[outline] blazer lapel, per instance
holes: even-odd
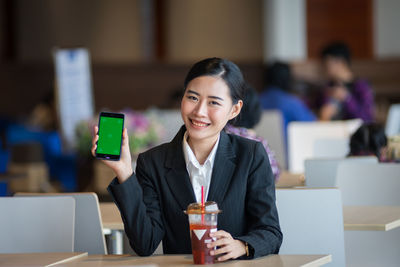
[[[211,182],[209,192],[207,199],[214,201],[221,204],[227,191],[234,171],[236,166],[234,162],[235,154],[231,146],[230,140],[228,135],[222,130],[220,137],[220,141],[215,160],[213,167]]]
[[[183,137],[186,130],[183,125],[178,133],[169,145],[167,152],[167,157],[165,163],[165,167],[167,168],[165,177],[171,191],[176,200],[179,204],[184,211],[190,203],[196,202],[194,193],[193,189],[186,167],[185,159],[184,159],[182,143]]]

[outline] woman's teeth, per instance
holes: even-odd
[[[208,125],[207,123],[196,122],[192,120],[192,122],[195,126],[204,127]]]

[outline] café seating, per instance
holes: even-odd
[[[260,121],[254,129],[257,134],[258,135],[266,140],[271,149],[275,153],[277,161],[280,163],[281,167],[286,169],[287,161],[285,143],[283,129],[283,121],[281,112],[278,110],[264,110],[261,117]]]
[[[400,205],[400,195],[399,191],[400,185],[400,165],[392,163],[379,163],[345,162],[339,163],[336,179],[336,185],[340,190],[342,194],[343,205],[373,205],[377,206],[382,205]]]
[[[342,137],[340,138],[317,138],[313,143],[313,158],[325,158],[340,157],[344,157],[348,155],[349,151],[349,138],[347,137]]]
[[[290,122],[288,125],[288,155],[289,171],[295,173],[304,172],[304,161],[309,158],[314,158],[314,142],[318,139],[348,139],[355,130],[362,124],[362,120],[358,119],[353,120],[322,122]],[[324,155],[334,157],[338,155],[336,154],[330,155],[329,153]],[[326,153],[330,151],[328,149]]]
[[[73,197],[76,203],[75,212],[75,231],[74,240],[75,243],[74,252],[88,252],[88,254],[107,254],[106,246],[101,217],[98,198],[96,194],[87,192],[89,193],[40,193],[36,194],[28,193],[18,193],[14,195],[17,197],[23,196],[48,197],[52,197],[53,199],[66,196]]]
[[[400,184],[400,165],[392,163],[377,163],[343,162],[339,164],[337,173],[336,184],[342,194],[343,204],[349,206],[400,206],[400,196],[399,192]],[[400,227],[389,231],[345,231],[345,239],[346,261],[350,266],[398,266],[400,259],[399,249],[400,245]]]
[[[305,185],[308,187],[336,187],[336,179],[337,169],[340,163],[345,162],[359,162],[374,163],[378,163],[378,159],[373,156],[365,156],[361,157],[354,157],[342,158],[344,157],[336,158],[314,158],[305,160]]]
[[[280,189],[276,190],[276,203],[279,215],[281,229],[284,237],[282,245],[280,250],[280,254],[332,254],[332,262],[325,266],[345,266],[344,235],[342,207],[340,191],[334,188],[326,189],[312,189],[302,188],[300,189]]]
[[[0,197],[0,212],[1,216],[0,223],[0,253],[28,253],[51,252],[74,252],[74,230],[75,208],[75,200],[71,197],[61,197],[54,199],[43,197],[32,198],[28,197]]]

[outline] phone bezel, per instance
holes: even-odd
[[[121,133],[121,137],[120,150],[119,155],[105,154],[101,153],[97,153],[97,147],[96,150],[96,158],[106,160],[117,161],[120,159],[122,144],[123,132],[125,119],[125,115],[123,113],[105,112],[101,112],[99,116],[98,127],[98,131],[97,136],[98,134],[100,139],[100,122],[102,117],[120,118],[121,120],[122,118],[123,122]]]

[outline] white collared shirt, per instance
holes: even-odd
[[[196,198],[196,202],[201,203],[201,186],[204,186],[204,197],[206,201],[207,199],[212,173],[215,157],[219,142],[220,136],[218,136],[218,139],[203,165],[200,164],[194,154],[187,141],[188,135],[186,131],[183,138],[183,149],[186,166],[192,185],[194,193]]]

